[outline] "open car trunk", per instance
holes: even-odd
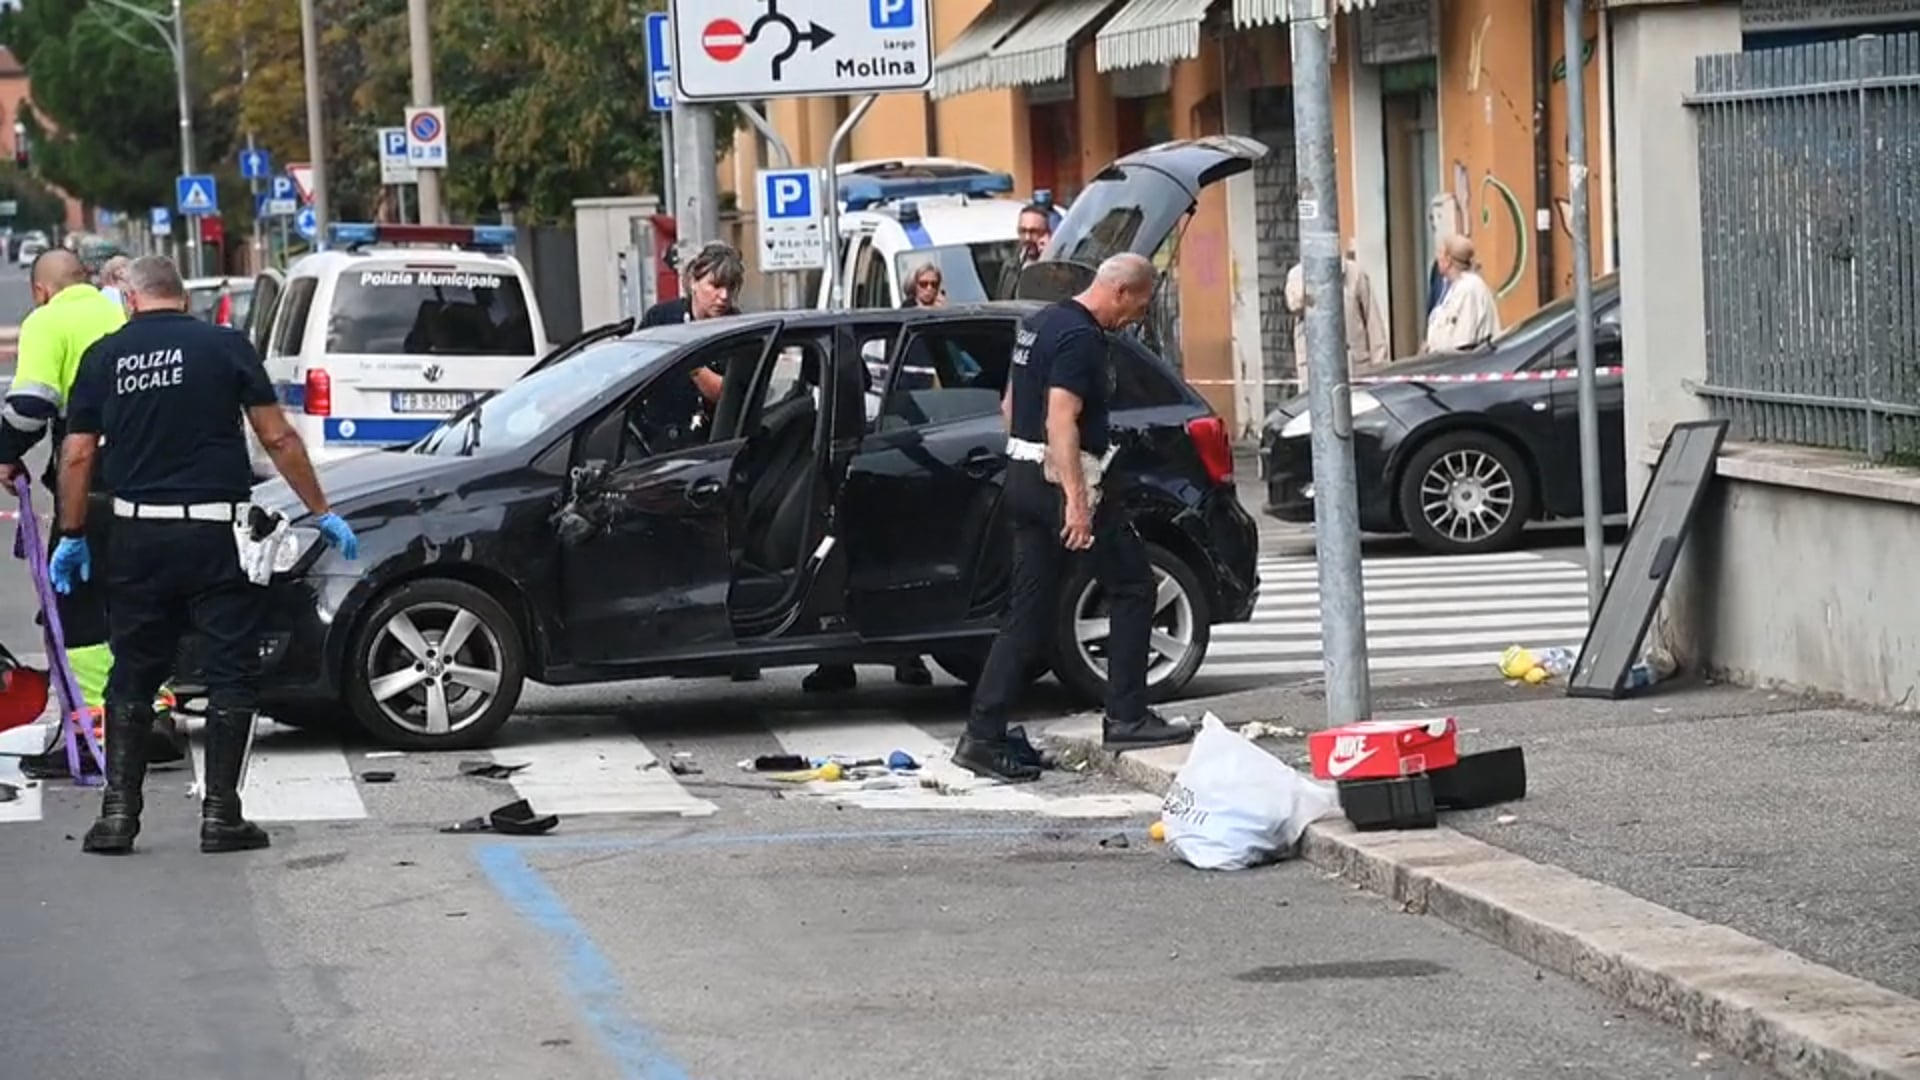
[[[1263,143],[1241,136],[1212,136],[1164,143],[1123,156],[1103,169],[1074,201],[1039,260],[1022,271],[1015,293],[1017,298],[1054,302],[1075,295],[1089,284],[1102,261],[1116,254],[1135,253],[1156,261],[1164,273],[1169,269],[1180,237],[1205,187],[1249,170],[1270,151]]]

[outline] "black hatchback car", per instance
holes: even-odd
[[[1479,350],[1415,358],[1353,380],[1352,414],[1362,530],[1409,534],[1421,547],[1445,555],[1510,549],[1530,521],[1576,519],[1582,514],[1574,303],[1568,298],[1544,307]],[[1595,281],[1594,308],[1603,513],[1616,515],[1626,510],[1618,277],[1613,274]],[[1314,521],[1314,490],[1307,397],[1299,396],[1273,412],[1264,424],[1260,464],[1267,491],[1266,514],[1294,523]]]
[[[382,742],[421,750],[484,745],[511,714],[525,679],[570,684],[829,662],[887,662],[924,653],[961,680],[976,678],[1010,586],[1010,543],[1000,509],[1005,437],[999,408],[1019,322],[1039,306],[1025,299],[970,307],[747,315],[633,332],[627,323],[589,334],[410,447],[338,461],[321,473],[333,505],[360,533],[361,561],[347,564],[296,518],[297,550],[274,581],[262,708],[293,725],[324,723],[347,711]],[[1213,623],[1248,620],[1256,599],[1257,527],[1236,497],[1227,424],[1161,359],[1130,334],[1112,334],[1117,491],[1133,508],[1159,580],[1150,692],[1160,699],[1179,691],[1201,666]],[[1113,251],[1160,248],[1208,181],[1252,166],[1244,145],[1197,152],[1184,144],[1166,156],[1142,207],[1127,207],[1125,170],[1056,235],[1083,238],[1059,262],[1092,264]],[[1063,583],[1050,668],[1079,698],[1097,701],[1104,688],[1105,599],[1083,564]],[[709,411],[688,393],[699,367],[723,372],[723,391]],[[303,515],[284,483],[257,488],[256,502]],[[1106,231],[1105,247],[1089,237],[1114,215],[1136,227]],[[885,357],[885,379],[867,370],[873,356]]]

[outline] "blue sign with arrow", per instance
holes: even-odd
[[[213,175],[179,175],[176,182],[177,208],[181,214],[189,216],[210,216],[218,213],[217,187]]]
[[[315,214],[311,207],[303,207],[295,218],[295,229],[301,237],[312,242],[317,237],[317,226]]]
[[[646,48],[652,110],[656,112],[671,112],[673,105],[672,53],[669,32],[669,14],[656,12],[646,15]]]
[[[263,149],[241,150],[239,157],[240,170],[242,178],[248,180],[263,180],[268,178],[271,172],[270,154]]]

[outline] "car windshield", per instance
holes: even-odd
[[[680,347],[676,343],[619,340],[594,343],[561,363],[531,373],[510,386],[455,415],[411,448],[413,453],[440,456],[460,456],[516,449],[552,433],[555,425],[579,409],[605,395],[612,387]]]
[[[1525,318],[1504,330],[1490,342],[1480,347],[1482,351],[1505,347],[1512,343],[1521,342],[1546,334],[1558,334],[1565,329],[1564,323],[1569,322],[1576,300],[1570,295],[1540,308]],[[1610,298],[1603,295],[1618,279],[1607,277],[1595,281],[1595,314],[1608,308]]]
[[[1018,242],[1012,239],[957,245],[946,245],[912,250],[896,255],[896,277],[906,295],[911,297],[911,283],[920,270],[930,264],[938,267],[942,276],[942,287],[949,304],[968,304],[990,301],[1008,267],[1018,261]]]
[[[387,263],[367,263],[339,276],[329,320],[326,352],[338,354],[469,356],[530,356],[536,354],[529,311],[519,278],[496,267]]]

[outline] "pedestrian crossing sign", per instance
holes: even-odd
[[[214,176],[208,175],[184,175],[177,178],[176,190],[178,211],[184,215],[208,216],[218,214],[217,189]]]

